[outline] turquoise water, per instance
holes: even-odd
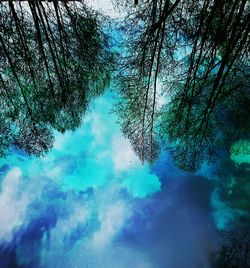
[[[163,153],[154,165],[142,164],[133,151],[128,140],[123,137],[118,125],[116,115],[110,112],[114,101],[111,93],[107,93],[92,103],[88,113],[78,129],[64,133],[55,133],[55,141],[53,149],[43,158],[36,158],[12,148],[7,157],[0,160],[1,183],[0,202],[0,267],[66,267],[72,268],[91,267],[96,268],[125,267],[129,266],[148,268],[168,267],[175,268],[180,267],[193,268],[210,267],[211,255],[218,246],[218,230],[228,230],[248,214],[244,207],[239,208],[238,203],[240,193],[236,193],[238,182],[236,177],[229,186],[227,179],[233,177],[238,168],[231,164],[219,170],[217,166],[204,165],[201,171],[195,174],[184,173],[176,167],[167,153]],[[249,173],[240,173],[237,178],[242,178]],[[222,196],[221,190],[225,188],[226,195]]]

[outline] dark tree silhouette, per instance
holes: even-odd
[[[120,68],[120,91],[122,96],[117,108],[124,134],[130,139],[135,150],[142,161],[147,160],[152,162],[158,155],[159,147],[163,148],[166,143],[171,145],[171,153],[179,166],[184,169],[191,170],[196,170],[204,159],[211,159],[215,156],[216,148],[223,142],[228,148],[233,141],[242,138],[249,138],[250,120],[249,62],[250,42],[250,22],[249,3],[245,0],[212,0],[189,1],[179,0],[174,1],[164,0],[140,1],[135,7],[132,1],[122,1],[123,6],[127,9],[132,9],[121,28],[125,32],[128,48]],[[160,104],[160,95],[165,99],[165,105]]]
[[[63,132],[69,129],[74,129],[79,126],[91,99],[103,92],[109,80],[112,60],[107,38],[102,29],[101,23],[102,19],[97,13],[90,10],[82,3],[73,1],[0,1],[0,106],[1,114],[0,137],[0,151],[1,155],[11,145],[17,145],[30,154],[40,155],[47,151],[53,144],[53,129]]]
[[[250,244],[249,233],[242,235],[237,235],[234,233],[225,233],[224,236],[224,241],[222,246],[220,250],[215,256],[213,266],[215,268],[248,268],[250,265]]]

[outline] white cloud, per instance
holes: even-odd
[[[140,162],[138,158],[135,154],[131,147],[131,146],[128,140],[119,135],[113,137],[112,142],[112,148],[113,146],[112,155],[112,159],[114,163],[115,172],[116,171],[124,171],[129,169],[134,166],[135,166],[141,163]]]
[[[117,8],[115,8],[113,2],[115,1],[109,0],[85,0],[86,4],[100,11],[105,15],[109,16],[112,18],[117,18],[122,17],[124,16],[124,12],[119,12]]]
[[[4,178],[2,184],[2,190],[0,194],[0,240],[7,241],[11,241],[13,236],[13,231],[17,228],[22,225],[25,215],[27,207],[29,201],[27,195],[21,193],[19,188],[20,184],[20,180],[22,173],[19,168],[12,168]]]
[[[96,113],[92,113],[91,116],[91,130],[93,135],[95,139],[94,145],[99,145],[103,143],[106,135],[108,130],[106,128],[104,124],[103,119],[100,114]]]
[[[103,248],[112,242],[112,240],[115,234],[120,230],[123,225],[124,221],[128,218],[129,211],[125,203],[121,201],[119,201],[114,204],[113,204],[108,207],[103,211],[100,210],[99,215],[99,219],[101,223],[101,226],[99,230],[95,233],[94,234],[93,239],[93,243],[95,247],[99,248]]]
[[[73,199],[70,203],[69,202],[71,212],[69,216],[70,217],[62,218],[58,218],[58,220],[56,226],[52,229],[50,234],[51,238],[51,239],[54,243],[63,244],[64,242],[65,237],[70,236],[71,232],[80,224],[81,225],[87,223],[89,219],[91,212],[92,211],[88,208],[81,202],[80,203]],[[85,237],[79,237],[80,240],[84,238]]]

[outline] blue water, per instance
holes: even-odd
[[[119,267],[129,267],[195,268],[210,267],[210,256],[216,248],[217,226],[229,223],[232,213],[217,197],[213,187],[212,168],[205,168],[200,173],[190,174],[182,172],[176,168],[167,153],[163,153],[158,161],[152,166],[140,162],[132,150],[128,141],[122,135],[115,115],[110,113],[113,99],[110,92],[92,102],[90,109],[81,126],[75,132],[55,133],[55,147],[44,157],[39,159],[12,148],[6,158],[0,160],[1,189],[0,196],[0,267],[57,267],[61,268],[100,267],[106,268]]]

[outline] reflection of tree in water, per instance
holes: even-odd
[[[226,160],[221,163],[219,174],[220,180],[216,183],[219,190],[220,199],[230,208],[240,210],[242,214],[241,220],[239,224],[246,225],[250,225],[250,202],[249,204],[250,196],[250,180],[249,182],[250,174],[250,163],[243,163],[240,165],[235,165],[231,160]]]
[[[213,267],[216,268],[248,268],[250,265],[250,239],[249,234],[242,234],[240,235],[232,232],[230,233],[224,233],[224,240],[221,248],[214,258],[214,262]]]
[[[213,160],[220,146],[227,149],[236,139],[249,139],[250,127],[249,54],[250,40],[250,24],[249,5],[246,0],[224,1],[193,0],[159,1],[152,1],[141,0],[132,10],[128,16],[122,28],[127,36],[130,48],[125,56],[121,69],[121,100],[117,108],[124,133],[130,139],[137,154],[143,160],[154,161],[163,142],[171,143],[170,152],[179,167],[188,170],[196,170],[204,160]],[[116,2],[129,10],[135,3],[131,0],[125,0]],[[169,98],[166,105],[160,106],[159,101],[160,94]]]
[[[248,144],[245,140],[234,144],[231,148],[231,153],[230,158],[221,159],[218,165],[219,166],[218,175],[219,179],[214,182],[219,198],[230,218],[225,227],[223,226],[224,231],[222,231],[219,235],[223,240],[220,247],[217,252],[213,257],[213,268],[248,268],[250,264],[250,235],[249,231],[250,219],[250,206],[249,202],[250,198],[250,184],[249,180],[250,176],[250,164],[248,156],[249,156],[249,150],[244,145]],[[216,217],[221,217],[218,213]]]
[[[129,14],[121,28],[125,35],[128,42],[128,50],[124,55],[119,74],[120,90],[121,95],[118,100],[117,110],[124,135],[129,138],[135,151],[142,161],[148,161],[153,162],[157,157],[161,149],[167,148],[176,163],[181,169],[192,171],[199,169],[204,161],[218,161],[216,167],[220,166],[218,177],[214,182],[215,192],[227,215],[220,214],[218,218],[230,217],[230,228],[238,233],[241,228],[249,228],[250,216],[249,200],[250,196],[249,171],[250,155],[241,155],[247,151],[242,149],[239,157],[239,146],[232,146],[241,142],[244,148],[250,139],[250,90],[249,86],[250,78],[249,74],[250,36],[250,6],[247,0],[219,1],[201,0],[197,1],[189,0],[149,0],[142,0],[138,1],[130,0],[116,1],[117,5],[128,10]],[[249,267],[249,239],[247,246],[236,237],[234,240],[227,241],[216,261],[215,268],[244,268]],[[223,161],[230,154],[232,159]],[[241,164],[235,163],[231,160],[239,160]],[[215,205],[213,212],[217,213]]]
[[[30,154],[40,155],[47,151],[53,144],[52,128],[62,132],[66,130],[76,128],[81,122],[82,117],[86,111],[89,101],[94,97],[102,93],[109,80],[109,68],[111,59],[108,50],[107,39],[101,29],[98,14],[91,11],[83,4],[71,2],[55,1],[48,3],[41,1],[30,1],[25,3],[8,1],[0,3],[0,69],[1,73],[0,80],[0,94],[1,98],[0,105],[1,112],[0,117],[0,154],[3,154],[6,148],[11,145],[17,145]]]

